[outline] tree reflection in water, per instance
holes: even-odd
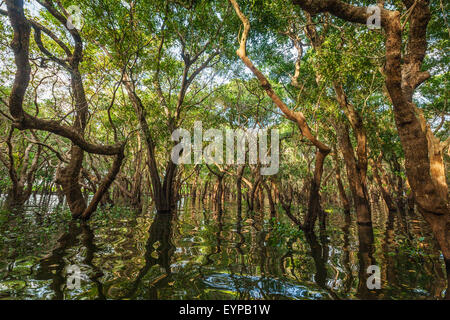
[[[402,298],[439,299],[446,288],[446,280],[436,247],[423,245],[416,240],[421,237],[429,237],[415,215],[400,216],[396,213],[381,214],[373,221],[381,221],[373,227],[357,225],[351,214],[337,212],[329,216],[329,232],[316,234],[291,233],[294,227],[280,232],[279,225],[270,220],[269,214],[248,212],[226,202],[223,210],[215,211],[206,203],[193,206],[187,200],[179,211],[171,214],[159,214],[148,212],[100,216],[85,224],[56,220],[51,216],[22,214],[10,217],[2,228],[1,246],[12,248],[11,253],[1,257],[2,269],[0,273],[0,297],[46,299],[295,299],[379,299]],[[382,290],[368,290],[366,284],[368,276],[367,267],[374,264],[381,267]],[[72,290],[67,289],[67,266],[79,265],[82,275],[81,288]],[[16,237],[17,232],[25,235],[24,240]],[[380,241],[373,243],[372,231]],[[415,245],[417,251],[410,251]]]

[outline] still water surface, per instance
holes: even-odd
[[[44,209],[30,206],[22,213],[0,212],[0,299],[407,299],[436,299],[442,296],[446,287],[442,260],[426,225],[421,218],[412,213],[389,215],[385,213],[374,213],[375,248],[374,259],[381,269],[382,290],[370,291],[365,284],[369,275],[359,271],[361,264],[354,215],[348,216],[336,209],[329,209],[327,233],[316,237],[307,237],[291,226],[280,211],[282,223],[272,224],[268,214],[238,212],[233,204],[227,203],[222,214],[213,211],[210,205],[183,203],[177,213],[171,216],[155,214],[151,209],[138,213],[125,209],[114,209],[108,212],[98,212],[87,225],[71,221],[67,211],[59,208]],[[72,265],[81,270],[81,286],[77,289],[68,289],[67,280],[71,275],[66,269]]]

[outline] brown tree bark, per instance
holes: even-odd
[[[237,197],[237,208],[239,215],[242,211],[242,178],[244,173],[245,167],[245,165],[240,165],[237,169],[236,187]]]
[[[257,175],[255,180],[250,191],[249,202],[249,211],[253,211],[255,208],[255,200],[258,188],[259,188],[259,185],[262,179],[261,175],[259,173],[259,169],[258,166],[254,172],[255,175]]]
[[[207,163],[206,165],[207,167],[210,172],[217,178],[217,182],[216,184],[214,200],[215,210],[220,213],[223,211],[223,198],[224,186],[223,188],[225,173],[226,173],[223,169],[219,168],[220,171],[213,170]]]
[[[192,183],[191,196],[193,205],[195,205],[195,204],[197,197],[197,192],[199,177],[199,173],[200,167],[196,167],[195,170],[195,176],[193,184]]]
[[[162,213],[171,211],[174,206],[174,194],[173,186],[177,168],[176,164],[169,160],[166,165],[165,176],[161,179],[156,160],[155,148],[156,148],[152,134],[147,121],[145,108],[140,98],[137,94],[134,85],[129,76],[125,72],[124,77],[124,83],[133,107],[136,113],[140,125],[141,133],[145,142],[147,153],[147,162],[150,174],[152,186],[152,194],[155,205],[157,211]]]
[[[203,204],[205,201],[207,196],[207,192],[209,184],[209,180],[206,180],[204,184],[204,187],[202,193],[202,197],[201,199]]]
[[[316,157],[314,175],[311,180],[311,184],[308,205],[308,209],[305,218],[304,223],[302,228],[306,231],[313,232],[314,226],[317,219],[320,214],[321,218],[321,229],[324,229],[324,213],[321,208],[320,201],[320,188],[321,180],[323,173],[323,166],[325,158],[328,153],[324,153],[319,150],[316,153]]]
[[[265,190],[267,194],[269,203],[270,213],[271,218],[275,218],[276,216],[276,212],[274,199],[273,199],[271,190],[269,186],[266,181],[262,180],[262,185]]]
[[[350,203],[344,188],[341,176],[341,171],[339,157],[337,151],[337,150],[334,151],[335,167],[335,176],[339,194],[343,208],[345,213],[348,214],[350,213]]]
[[[293,196],[293,190],[291,185],[289,184],[286,191],[279,194],[280,198],[280,202],[283,209],[290,220],[296,225],[301,228],[304,227],[302,223],[291,211]]]
[[[393,154],[390,161],[391,165],[391,169],[394,183],[395,183],[395,189],[396,195],[395,193],[396,198],[395,200],[399,209],[400,212],[403,213],[405,212],[405,208],[404,187],[404,181],[402,175],[402,171],[401,166],[397,157],[395,154]]]
[[[342,152],[347,170],[347,175],[353,196],[357,217],[358,224],[372,224],[370,203],[367,188],[367,169],[368,165],[367,146],[367,137],[361,116],[353,104],[349,101],[342,85],[339,81],[335,80],[333,85],[337,100],[341,108],[344,112],[353,130],[357,142],[356,151],[356,157],[350,138],[348,124],[339,124],[335,126],[339,144]]]
[[[382,155],[380,155],[376,161],[373,161],[373,175],[376,181],[380,191],[390,213],[395,212],[396,212],[396,207],[389,191],[387,187],[388,186],[388,182],[383,168],[382,167]]]
[[[346,123],[336,125],[336,129],[340,148],[342,152],[346,166],[350,189],[352,194],[356,211],[358,224],[368,225],[372,225],[370,207],[368,197],[366,181],[366,165],[360,166],[358,161],[356,160],[349,136],[349,129]]]

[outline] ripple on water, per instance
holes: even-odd
[[[323,299],[324,293],[319,290],[306,287],[306,286],[295,284],[285,280],[252,276],[247,276],[224,273],[218,273],[207,276],[203,281],[210,288],[227,292],[233,292],[237,294],[246,294],[252,299],[261,299],[278,297],[288,299],[313,299],[311,300]]]

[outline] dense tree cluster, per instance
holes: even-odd
[[[9,210],[23,206],[33,194],[56,194],[67,203],[73,217],[88,220],[99,206],[125,206],[141,210],[151,205],[161,214],[169,213],[187,194],[195,204],[210,199],[219,213],[228,200],[237,201],[238,208],[263,213],[266,205],[273,220],[282,214],[307,233],[313,233],[317,224],[322,232],[327,228],[327,206],[338,206],[347,214],[356,214],[360,249],[366,264],[371,266],[373,241],[372,210],[385,210],[391,215],[406,215],[417,210],[428,223],[442,252],[450,282],[450,212],[448,191],[449,129],[449,67],[448,44],[450,31],[446,15],[450,5],[443,1],[411,0],[380,1],[298,0],[287,1],[141,0],[92,0],[88,1],[38,0],[4,0],[0,7],[0,119],[0,192],[7,195],[3,205]],[[260,174],[261,164],[176,164],[171,160],[172,134],[178,128],[193,129],[197,121],[202,121],[203,129],[278,129],[280,133],[280,170],[276,175],[266,176]],[[375,11],[380,13],[380,28],[368,28],[367,24]],[[294,207],[301,207],[302,217]]]

